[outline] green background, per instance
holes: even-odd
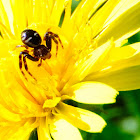
[[[135,91],[131,91],[119,92],[121,93],[117,96],[116,103],[102,106],[98,105],[99,106],[91,105],[85,105],[70,101],[66,103],[71,104],[72,104],[75,106],[81,107],[95,112],[99,114],[106,120],[107,124],[102,133],[89,133],[82,131],[81,132],[82,135],[84,140],[119,140],[117,139],[124,140],[140,140],[140,90],[133,90]],[[140,33],[138,33],[128,39],[128,43],[126,44],[131,44],[140,41]],[[37,135],[36,130],[31,133],[31,135],[30,140],[37,140]],[[79,2],[74,0],[73,0],[72,9],[72,13],[80,1]],[[64,14],[62,14],[62,18],[60,22],[60,26],[61,25]]]

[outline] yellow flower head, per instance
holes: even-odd
[[[88,104],[101,104],[114,103],[119,90],[128,90],[140,88],[140,60],[139,47],[140,43],[136,43],[125,47],[120,47],[128,41],[126,39],[140,30],[140,0],[82,0],[71,15],[71,8],[72,0],[0,0],[0,48],[0,100],[0,139],[7,140],[24,140],[29,138],[31,132],[37,127],[38,140],[51,140],[52,138],[56,140],[81,140],[82,138],[77,128],[81,129],[88,132],[101,132],[107,123],[100,116],[92,112],[66,104],[63,100],[71,99],[78,102]],[[62,18],[64,12],[64,18],[61,26],[60,18]],[[38,39],[39,43],[36,42]]]

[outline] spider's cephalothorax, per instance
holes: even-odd
[[[58,35],[53,33],[54,32],[46,32],[45,37],[44,35],[44,39],[46,42],[46,47],[45,45],[41,45],[42,40],[41,39],[40,35],[35,31],[30,29],[27,29],[25,30],[21,33],[21,39],[24,44],[25,45],[19,45],[16,47],[25,47],[26,49],[24,51],[20,52],[19,59],[19,67],[23,75],[25,76],[25,75],[23,71],[22,70],[22,61],[24,64],[25,70],[27,71],[29,75],[30,75],[36,80],[33,76],[28,70],[27,62],[26,61],[26,57],[31,60],[34,61],[39,61],[40,59],[40,64],[39,62],[38,66],[41,66],[42,60],[49,59],[51,58],[51,54],[52,40],[56,43],[56,54],[57,56],[58,48],[58,40],[61,45],[63,49],[63,47],[62,43]],[[33,53],[31,56],[29,53],[28,47],[29,49],[29,47],[33,48]],[[27,78],[25,77],[26,79],[27,81]]]

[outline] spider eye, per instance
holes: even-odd
[[[40,35],[35,31],[30,29],[28,29],[24,30],[21,34],[21,39],[24,44],[30,47],[34,47],[32,48],[36,47],[40,45],[42,40],[41,39]]]

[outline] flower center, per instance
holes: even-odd
[[[56,97],[53,99],[48,99],[44,102],[43,107],[43,109],[47,108],[45,109],[49,108],[53,108],[60,102],[61,98],[60,97]]]

